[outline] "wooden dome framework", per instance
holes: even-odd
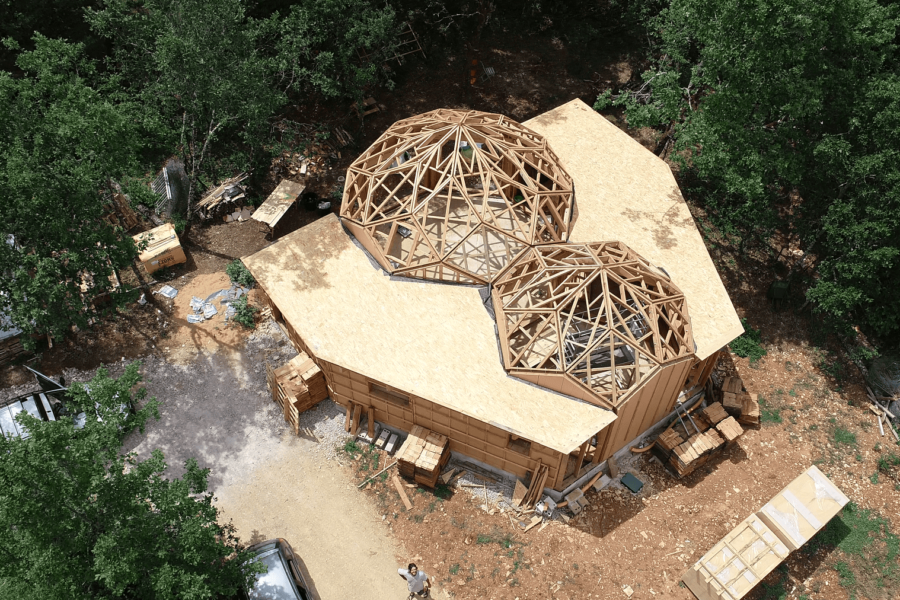
[[[340,214],[344,224],[390,274],[468,284],[488,284],[503,268],[534,244],[566,242],[571,231],[574,209],[574,185],[543,137],[504,116],[482,112],[441,109],[396,122],[349,167]]]
[[[510,374],[608,408],[617,408],[645,381],[651,378],[667,364],[693,354],[694,347],[686,301],[682,293],[667,276],[620,242],[600,242],[585,244],[548,244],[534,247],[512,262],[494,282],[492,293],[504,365]]]

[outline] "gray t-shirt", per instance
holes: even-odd
[[[428,578],[427,574],[420,570],[419,569],[414,577],[408,570],[400,568],[402,569],[398,569],[398,573],[406,579],[408,583],[408,590],[411,592],[418,593],[424,590],[424,583]]]

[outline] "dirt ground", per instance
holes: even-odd
[[[401,545],[384,533],[379,514],[365,499],[349,491],[346,474],[333,462],[316,460],[310,448],[317,442],[291,435],[266,390],[264,363],[266,359],[280,364],[296,354],[276,326],[270,326],[236,344],[202,348],[184,365],[160,357],[148,356],[142,370],[149,394],[162,401],[161,420],[150,422],[145,433],[133,432],[126,441],[124,450],[132,450],[145,459],[154,448],[162,450],[169,466],[168,476],[182,475],[184,461],[194,456],[202,467],[211,469],[210,486],[223,519],[233,521],[242,540],[248,544],[276,537],[286,538],[303,561],[309,579],[322,598],[390,598],[403,590],[403,583],[396,575],[396,568],[404,559]]]

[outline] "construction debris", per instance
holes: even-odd
[[[325,381],[324,374],[306,353],[301,353],[279,369],[272,369],[270,365],[266,362],[267,383],[275,402],[281,406],[285,421],[290,423],[295,435],[299,435],[299,415],[328,397],[328,392]]]
[[[400,497],[407,511],[412,510],[412,504],[406,492],[403,488],[403,486],[397,474],[395,472],[392,476],[392,482]]]
[[[237,176],[227,179],[211,190],[198,202],[196,206],[198,215],[203,219],[211,218],[217,214],[227,210],[230,212],[239,200],[246,198],[245,189],[241,184],[248,176],[245,172]]]

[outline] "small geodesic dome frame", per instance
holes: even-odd
[[[571,229],[574,205],[573,183],[543,137],[504,116],[480,112],[441,109],[396,122],[349,167],[340,214],[344,224],[386,270],[392,274],[452,282],[486,284],[513,259],[534,244],[566,241]]]
[[[509,373],[549,388],[610,408],[619,407],[629,393],[670,363],[693,354],[694,347],[685,297],[667,276],[620,242],[584,243],[538,245],[514,260],[494,282],[492,293],[504,365]]]

